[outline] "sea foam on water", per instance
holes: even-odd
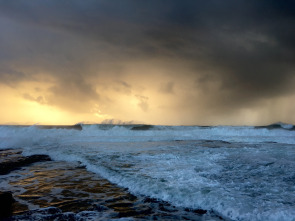
[[[39,154],[48,154],[53,160],[73,162],[80,162],[88,170],[98,174],[113,183],[128,189],[132,194],[145,196],[169,202],[174,206],[212,211],[224,218],[238,220],[293,220],[295,216],[295,160],[295,136],[294,125],[275,124],[265,127],[244,127],[222,126],[213,127],[181,126],[125,125],[81,125],[83,130],[76,130],[72,128],[48,128],[13,126],[0,126],[0,148],[22,148],[24,155]]]

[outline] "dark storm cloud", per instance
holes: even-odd
[[[99,97],[91,83],[77,80],[90,77],[91,73],[84,69],[91,61],[102,65],[107,60],[111,66],[119,61],[127,61],[156,59],[168,62],[186,62],[182,73],[171,73],[176,80],[163,86],[161,90],[171,93],[179,78],[190,78],[196,82],[194,90],[208,90],[204,96],[209,98],[205,103],[221,108],[231,106],[241,107],[253,104],[261,99],[295,93],[293,85],[294,81],[295,59],[295,5],[294,1],[256,0],[245,0],[241,1],[229,0],[222,1],[216,0],[203,1],[189,0],[164,0],[86,1],[68,1],[1,1],[0,11],[1,17],[28,26],[29,32],[14,38],[27,44],[26,49],[18,49],[24,46],[7,46],[1,45],[5,50],[0,50],[1,65],[7,57],[18,63],[25,56],[29,56],[23,60],[36,61],[35,65],[52,69],[59,81],[51,91],[54,95],[71,96],[66,90],[75,88],[79,90],[78,97],[95,99]],[[6,71],[0,72],[0,78],[10,82],[18,76],[22,77],[21,71],[16,68]],[[129,92],[131,87],[128,82],[118,79],[116,89]],[[140,101],[140,107],[144,110],[148,110],[147,99],[138,97]],[[67,34],[76,36],[78,40],[67,39]],[[23,40],[35,36],[36,42]],[[104,75],[104,70],[98,70],[99,75]],[[195,101],[190,101],[192,107],[196,106]],[[64,66],[72,67],[63,72]],[[52,41],[48,40],[48,34],[52,35]],[[215,86],[211,87],[212,82],[216,82]],[[8,77],[9,71],[13,74]]]
[[[1,83],[3,83],[13,87],[15,84],[15,82],[18,82],[23,80],[26,79],[26,75],[22,72],[14,70],[11,68],[7,67],[6,68],[4,64],[0,69],[0,77]]]

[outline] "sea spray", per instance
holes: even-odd
[[[1,148],[22,148],[25,155],[38,154],[48,154],[53,160],[79,162],[89,170],[98,174],[115,184],[128,189],[132,193],[136,195],[142,195],[166,201],[176,206],[213,211],[225,218],[237,220],[292,220],[295,216],[294,184],[295,180],[295,131],[290,127],[269,128],[220,126],[216,127],[180,126],[107,125],[82,125],[82,130],[59,128],[44,129],[34,126],[30,127],[0,126]]]

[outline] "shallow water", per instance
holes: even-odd
[[[59,161],[41,162],[14,171],[9,174],[0,177],[0,190],[9,190],[13,192],[14,197],[16,201],[14,208],[12,220],[64,220],[70,218],[74,220],[113,220],[126,218],[134,220],[161,220],[165,219],[174,220],[209,220],[220,220],[220,218],[214,214],[200,210],[191,210],[187,208],[175,207],[167,202],[161,201],[143,196],[136,196],[129,193],[127,189],[122,188],[112,183],[96,174],[89,172],[78,163],[70,163]]]

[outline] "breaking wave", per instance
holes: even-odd
[[[254,127],[248,126],[239,127],[237,126],[210,126],[206,127],[200,126],[166,126],[144,125],[123,125],[101,124],[94,124],[90,125],[84,124],[78,124],[73,126],[42,126],[38,125],[32,126],[0,126],[0,148],[8,148],[39,144],[44,145],[55,143],[68,140],[73,141],[77,141],[110,142],[134,142],[163,141],[216,140],[220,140],[228,142],[246,142],[250,143],[271,142],[290,144],[295,144],[295,131],[293,125],[283,124],[274,124],[267,126]]]
[[[292,220],[295,216],[294,210],[295,206],[294,196],[295,168],[295,135],[294,126],[283,124],[261,127],[215,126],[211,127],[189,126],[121,125],[99,124],[81,124],[72,126],[0,126],[0,148],[22,148],[25,155],[38,154],[47,154],[54,160],[59,160],[71,162],[79,162],[89,170],[102,176],[112,182],[127,189],[134,194],[143,195],[163,200],[178,206],[199,209],[211,210],[225,218],[237,220]]]

